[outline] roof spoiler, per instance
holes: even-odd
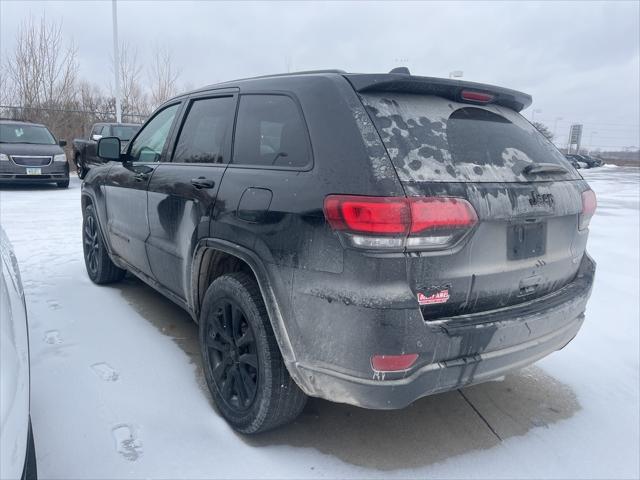
[[[344,74],[344,76],[351,84],[356,91],[361,93],[374,92],[391,92],[441,96],[452,100],[466,102],[462,95],[462,91],[469,90],[475,92],[488,94],[494,97],[490,103],[498,104],[512,109],[518,112],[531,105],[533,99],[530,95],[517,91],[485,84],[440,78],[409,75],[405,73],[397,73],[393,72],[388,74]]]

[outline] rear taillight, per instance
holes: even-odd
[[[463,199],[446,197],[421,197],[417,198],[393,197],[376,197],[345,195],[331,195],[325,198],[324,207],[325,217],[332,228],[340,233],[349,246],[357,248],[393,250],[431,250],[451,247],[461,239],[477,222],[477,215],[469,202]]]
[[[591,219],[595,213],[597,205],[597,201],[595,193],[591,190],[587,190],[582,193],[582,211],[579,216],[579,224],[578,226],[579,230],[584,230],[588,228]]]
[[[494,100],[494,95],[488,93],[470,90],[463,90],[460,95],[462,100],[475,103],[479,103],[483,104],[488,103]]]

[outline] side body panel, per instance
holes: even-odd
[[[208,236],[210,219],[226,165],[197,165],[162,163],[157,168],[149,185],[148,194],[149,237],[145,243],[153,278],[187,302],[190,298],[192,261],[196,245],[200,239]],[[212,182],[212,188],[200,188],[194,185],[192,180],[199,179]]]
[[[147,217],[147,187],[152,174],[158,163],[122,163],[114,162],[105,181],[104,187],[106,203],[106,224],[103,224],[103,233],[108,235],[112,253],[120,257],[129,264],[147,275],[152,276],[151,268],[147,258],[145,243],[149,234],[149,225]]]
[[[30,392],[29,351],[27,321],[24,299],[17,261],[5,236],[4,231],[0,229],[0,404],[0,478],[20,478],[24,467],[29,427],[29,398]]]

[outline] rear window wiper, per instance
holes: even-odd
[[[537,164],[530,164],[523,168],[522,173],[527,174],[533,174],[556,173],[570,173],[567,169],[560,165],[551,163],[539,163]]]

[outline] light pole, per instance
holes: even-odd
[[[455,78],[459,78],[463,77],[463,71],[459,70],[457,70],[449,72],[449,77],[450,79]]]
[[[556,137],[557,129],[557,127],[558,121],[563,120],[563,117],[556,117],[554,120],[554,127],[553,132],[554,138]]]
[[[590,147],[590,151],[593,150],[593,140],[594,136],[598,134],[598,132],[596,131],[592,131],[590,135],[590,141],[589,143]]]
[[[120,66],[119,49],[118,38],[117,15],[117,0],[112,0],[112,12],[113,34],[114,61],[115,81],[115,92],[116,120],[117,124],[122,122],[121,113],[121,106],[120,75]]]
[[[532,109],[531,114],[531,121],[533,124],[534,120],[535,113],[542,113],[542,110],[540,109]]]

